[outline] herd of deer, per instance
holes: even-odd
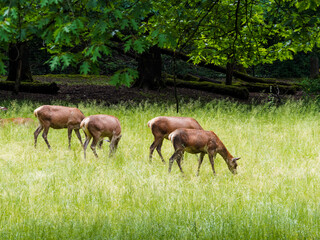
[[[169,117],[162,116],[151,119],[148,123],[148,126],[151,130],[154,136],[154,140],[150,147],[149,160],[152,161],[152,155],[155,149],[156,149],[163,163],[166,163],[161,153],[161,149],[164,138],[169,139],[172,143],[175,149],[174,153],[169,160],[169,174],[171,171],[172,165],[175,159],[182,173],[181,161],[185,151],[194,154],[200,153],[197,174],[198,175],[205,154],[208,154],[214,175],[215,174],[214,163],[217,152],[221,155],[225,161],[229,169],[233,174],[237,174],[237,161],[241,158],[235,158],[231,155],[222,142],[214,132],[210,131],[205,131],[195,119],[186,117]],[[119,120],[115,116],[101,114],[85,117],[83,113],[77,108],[51,105],[44,105],[34,110],[34,114],[40,123],[34,134],[34,145],[36,148],[38,135],[43,131],[42,136],[49,149],[51,148],[47,138],[49,128],[57,129],[68,128],[69,150],[71,145],[71,135],[74,130],[84,150],[84,158],[86,158],[86,149],[91,139],[93,139],[90,147],[97,158],[96,148],[97,144],[101,148],[104,138],[109,138],[110,143],[109,147],[110,149],[109,156],[113,155],[117,149],[118,144],[121,138],[121,128]],[[10,118],[6,119],[0,119],[0,126],[11,122],[17,124],[25,125],[34,123],[34,120],[30,118]],[[85,132],[85,141],[83,145],[79,130],[81,129]],[[4,107],[0,107],[0,110],[8,110]]]

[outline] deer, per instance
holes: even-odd
[[[165,164],[165,161],[161,153],[161,149],[164,138],[167,139],[170,133],[179,128],[183,128],[194,129],[202,130],[203,129],[200,125],[195,119],[188,117],[172,117],[160,116],[150,120],[147,125],[151,129],[152,133],[154,136],[154,140],[150,147],[149,161],[152,162],[152,157],[155,147],[163,163]]]
[[[72,131],[74,130],[82,146],[83,146],[81,136],[79,131],[81,122],[85,117],[83,113],[79,109],[74,107],[70,107],[51,105],[43,105],[34,110],[34,114],[37,118],[39,122],[39,126],[34,133],[34,147],[36,148],[38,136],[43,129],[42,136],[49,149],[52,149],[47,139],[48,132],[50,127],[54,129],[60,129],[67,128],[68,130],[69,149],[71,149],[71,139]]]
[[[3,126],[7,124],[12,123],[19,125],[23,125],[27,126],[32,125],[36,122],[31,118],[23,118],[19,117],[17,118],[9,118],[1,119],[0,117],[0,125]]]
[[[16,118],[6,118],[4,119],[0,118],[0,125],[3,126],[7,124],[12,123],[19,125],[30,125],[34,123],[34,120],[31,118],[25,118],[20,117]],[[9,110],[5,107],[0,106],[0,110],[4,111]]]
[[[110,143],[109,148],[110,149],[109,156],[110,158],[116,152],[119,142],[122,136],[121,133],[121,128],[119,120],[115,117],[110,115],[99,114],[97,115],[92,115],[87,117],[83,119],[80,125],[81,128],[84,132],[86,137],[83,148],[84,150],[84,159],[86,159],[86,150],[91,138],[93,138],[92,143],[90,147],[92,150],[96,158],[98,158],[96,151],[96,146],[99,142],[99,147],[101,148],[103,141],[105,137],[109,138]]]
[[[170,174],[174,160],[176,160],[181,172],[183,172],[181,165],[181,159],[185,150],[187,153],[195,154],[200,153],[198,164],[197,177],[199,174],[200,168],[205,154],[208,154],[209,160],[211,164],[214,176],[216,174],[214,166],[214,162],[217,153],[221,155],[225,161],[229,169],[233,174],[237,174],[237,161],[241,158],[234,158],[229,152],[223,143],[213,131],[209,131],[194,129],[186,129],[182,128],[174,131],[170,134],[168,138],[172,143],[175,150],[173,154],[169,160],[169,167],[168,171]]]

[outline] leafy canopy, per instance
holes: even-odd
[[[5,74],[5,67],[3,62],[9,44],[29,40],[36,36],[41,37],[52,56],[49,62],[51,69],[64,68],[71,66],[78,66],[82,74],[99,73],[99,60],[107,56],[111,56],[114,47],[122,47],[126,52],[133,51],[139,55],[153,45],[187,53],[194,64],[203,61],[220,65],[235,61],[247,66],[263,63],[271,63],[276,60],[291,59],[295,53],[302,51],[309,52],[315,45],[320,46],[320,0],[218,0],[214,1],[210,0],[160,0],[156,1],[144,0],[115,0],[111,1],[99,0],[42,0],[38,1],[26,0],[2,0],[0,6],[0,74]],[[112,80],[115,85],[123,84],[128,85],[138,76],[136,70],[125,69],[116,73]]]

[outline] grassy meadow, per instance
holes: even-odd
[[[72,149],[68,150],[67,130],[49,130],[48,139],[52,147],[50,152],[39,134],[37,150],[33,145],[33,133],[37,126],[18,126],[10,124],[0,128],[0,239],[268,239],[320,239],[320,187],[320,146],[319,109],[317,105],[310,103],[289,101],[278,108],[268,104],[252,106],[220,100],[205,104],[198,102],[183,103],[181,113],[176,114],[175,105],[143,103],[138,105],[121,104],[107,107],[93,103],[80,103],[78,106],[86,116],[96,114],[110,114],[118,117],[122,126],[122,136],[117,153],[112,159],[108,157],[108,142],[104,143],[103,150],[97,150],[99,158],[95,158],[90,148],[87,149],[87,160],[83,159],[83,151],[74,133],[72,137]],[[181,174],[175,162],[172,172],[168,174],[168,160],[174,151],[170,141],[165,140],[161,151],[167,162],[164,166],[155,150],[152,165],[148,162],[149,148],[154,138],[147,126],[148,120],[160,115],[190,116],[197,119],[204,129],[212,130],[219,136],[233,156],[242,158],[238,162],[238,174],[234,176],[229,171],[223,159],[218,155],[215,164],[217,175],[213,176],[210,164],[206,155],[200,171],[200,176],[196,178],[197,155],[186,154],[182,165],[185,175]],[[1,101],[0,105],[8,107],[9,111],[0,113],[2,118],[17,117],[33,117],[33,110],[40,105],[32,102]],[[54,104],[66,104],[58,102]]]

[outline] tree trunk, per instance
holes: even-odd
[[[319,75],[319,60],[318,56],[314,54],[314,55],[311,56],[310,61],[310,78],[317,78]]]
[[[13,82],[19,81],[19,83],[23,81],[27,82],[31,82],[33,81],[30,67],[29,62],[29,54],[28,49],[27,42],[21,42],[14,44],[10,44],[9,49],[9,71],[7,79],[7,81],[15,81]]]
[[[233,63],[229,63],[228,61],[226,71],[226,85],[232,85],[233,72],[234,68],[234,64]]]
[[[139,75],[138,80],[132,86],[137,87],[145,89],[151,89],[155,90],[160,88],[164,86],[161,76],[162,64],[162,60],[159,48],[155,46],[153,46],[147,51],[141,54],[138,60],[138,69]]]

